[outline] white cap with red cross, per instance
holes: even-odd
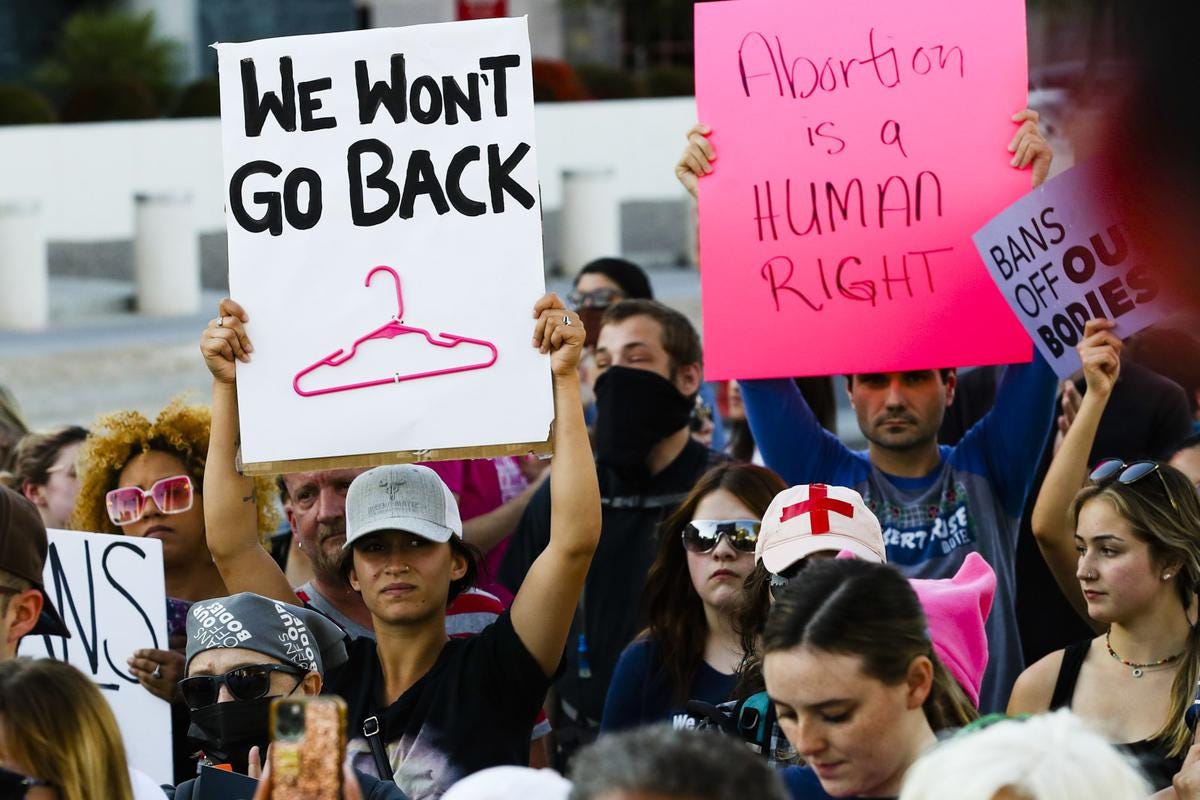
[[[879,563],[887,562],[880,522],[867,507],[858,491],[846,487],[812,484],[792,487],[778,494],[771,503],[763,519],[754,554],[771,574],[780,574],[789,567],[815,552],[850,550],[860,558]]]

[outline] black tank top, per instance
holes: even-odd
[[[1146,739],[1137,742],[1115,745],[1119,750],[1135,759],[1149,781],[1153,784],[1155,792],[1171,785],[1172,779],[1182,766],[1183,757],[1171,757],[1167,743],[1159,739]],[[1079,674],[1091,643],[1090,640],[1071,644],[1065,648],[1061,665],[1050,703],[1050,710],[1061,708],[1070,708]]]

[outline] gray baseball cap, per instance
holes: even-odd
[[[357,540],[369,534],[383,530],[408,532],[438,543],[448,542],[452,536],[463,537],[463,528],[457,503],[451,491],[434,471],[424,466],[407,464],[376,467],[356,476],[346,494],[346,539],[344,547],[349,547]]]

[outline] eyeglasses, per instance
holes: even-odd
[[[569,308],[576,311],[587,308],[596,308],[601,309],[605,308],[625,298],[625,294],[619,290],[607,288],[585,292],[573,290],[567,294],[566,301]]]
[[[760,521],[745,519],[743,520],[693,520],[684,527],[681,537],[684,548],[692,553],[703,554],[711,552],[718,544],[721,536],[725,536],[731,547],[741,552],[753,553],[761,525]]]
[[[191,509],[193,501],[193,486],[191,478],[185,474],[162,479],[154,483],[148,491],[135,486],[117,488],[108,492],[106,496],[106,504],[109,517],[113,524],[120,526],[136,522],[144,516],[147,498],[152,498],[161,514],[176,514],[185,512]]]
[[[1161,475],[1159,463],[1151,460],[1140,460],[1127,464],[1118,458],[1111,458],[1100,461],[1088,476],[1090,480],[1100,486],[1113,480],[1124,485],[1130,485],[1152,473],[1157,474],[1160,480],[1165,493],[1173,508],[1178,514],[1179,510],[1164,477]]]
[[[234,700],[252,700],[265,697],[270,689],[270,677],[272,672],[281,672],[298,678],[296,686],[302,681],[307,672],[296,666],[283,664],[251,664],[231,670],[222,675],[189,677],[179,681],[178,686],[185,702],[189,708],[194,710],[217,704],[221,686],[225,685]]]
[[[0,768],[0,800],[23,800],[31,787],[53,787],[50,782],[40,779],[27,776],[4,768]]]

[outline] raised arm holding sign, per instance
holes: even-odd
[[[440,734],[421,733],[428,718],[395,712],[395,721],[382,723],[390,767],[406,792],[427,784],[431,763],[438,764],[433,779],[442,790],[467,771],[502,763],[527,764],[530,733],[548,684],[560,660],[580,590],[598,540],[600,509],[599,492],[583,419],[577,365],[585,333],[577,315],[551,293],[535,303],[532,338],[523,345],[550,357],[556,407],[550,544],[533,565],[509,612],[466,646],[461,639],[447,644],[444,606],[471,582],[473,556],[461,543],[462,530],[453,496],[430,469],[422,467],[380,467],[356,477],[346,497],[346,534],[341,540],[343,574],[370,612],[378,645],[367,637],[351,644],[351,662],[329,678],[329,688],[350,703],[350,735],[357,739],[367,716],[386,717],[388,706],[429,708]],[[295,597],[282,572],[256,540],[251,480],[236,473],[234,457],[239,428],[236,401],[238,369],[258,355],[245,329],[251,315],[227,298],[202,336],[201,349],[214,380],[213,424],[205,486],[207,527],[212,554],[231,592],[252,591],[294,603]],[[463,671],[470,673],[461,683],[482,696],[464,700],[456,687]],[[393,506],[404,509],[381,520],[373,518]],[[478,741],[478,730],[488,730],[485,743]],[[525,387],[513,386],[510,393],[520,396]]]
[[[1047,173],[1051,154],[1030,110],[1011,116],[1016,132],[999,127],[1026,91],[1021,6],[1008,0],[987,4],[988,14],[938,0],[903,5],[863,2],[852,16],[830,6],[749,0],[697,6],[698,98],[702,120],[713,129],[694,128],[677,170],[683,183],[699,183],[707,355],[717,374],[738,377],[849,373],[846,390],[870,449],[854,453],[820,426],[791,380],[741,382],[748,419],[766,462],[790,484],[828,483],[857,489],[882,524],[888,560],[913,577],[952,577],[969,551],[979,551],[997,573],[996,601],[987,622],[990,656],[979,700],[982,711],[1002,710],[1023,662],[1014,609],[1016,525],[1050,421],[1055,378],[1043,361],[1008,368],[993,409],[955,448],[939,447],[935,438],[945,409],[954,399],[956,365],[1028,359],[1029,345],[991,287],[969,241],[972,226]],[[1012,168],[1032,168],[1028,179]]]

